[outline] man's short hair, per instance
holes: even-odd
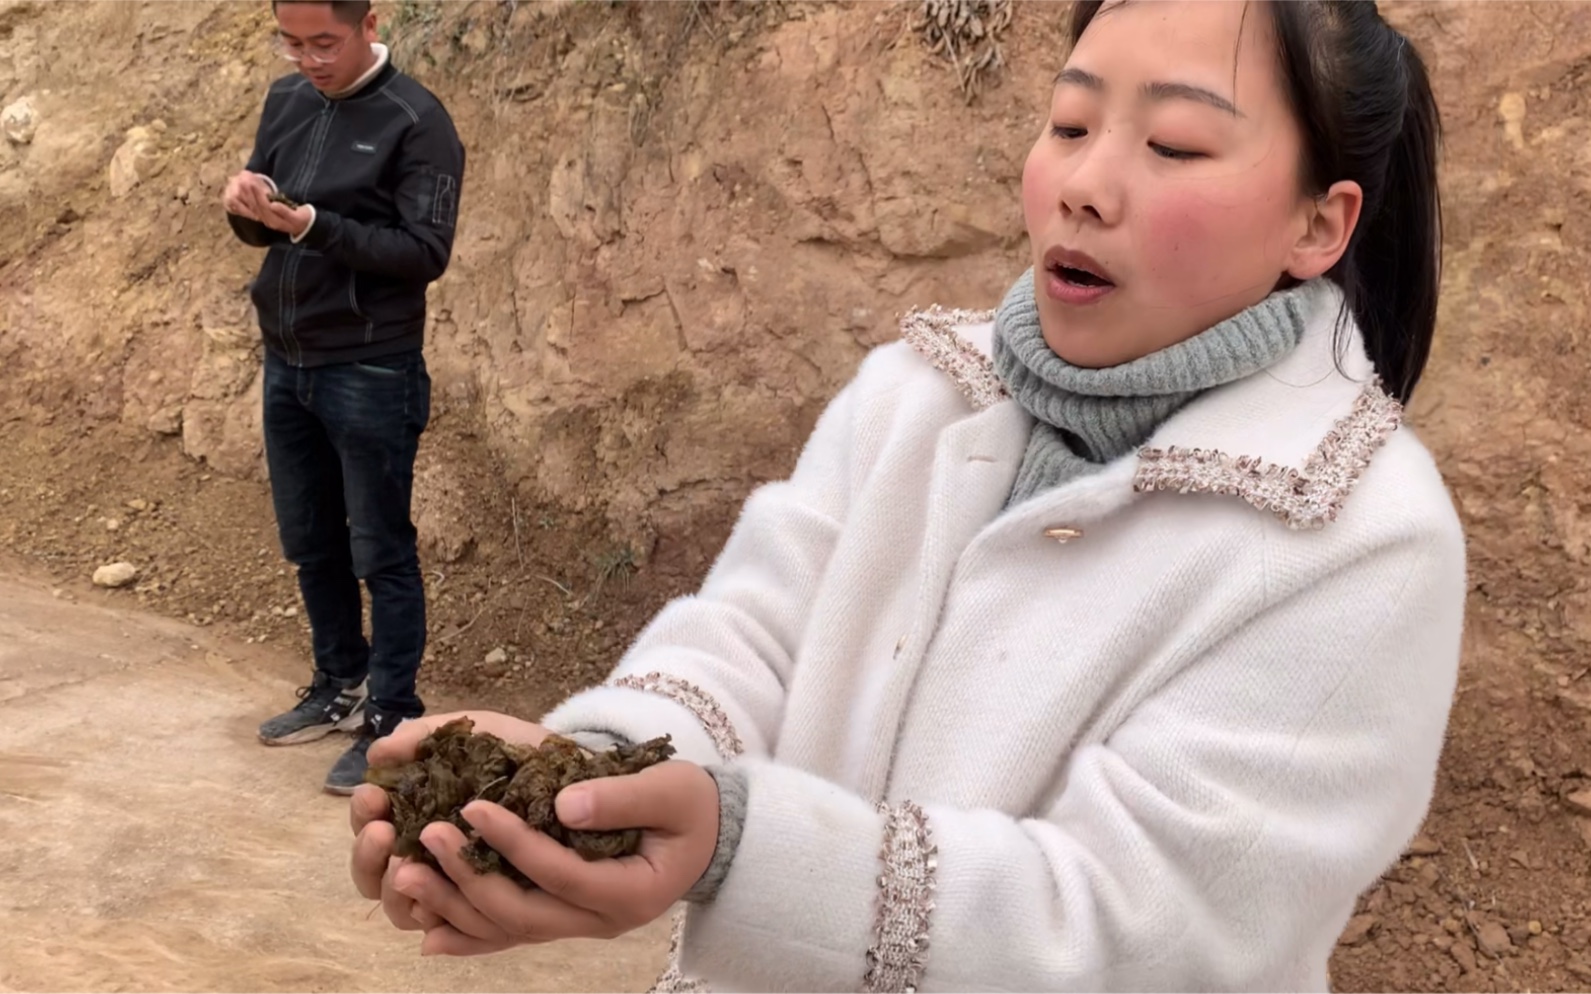
[[[351,25],[359,25],[371,10],[371,0],[271,0],[273,15],[280,4],[291,3],[321,3],[331,7],[333,15],[339,22]]]

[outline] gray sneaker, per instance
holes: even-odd
[[[265,721],[259,728],[259,738],[265,745],[280,746],[300,744],[320,739],[336,731],[355,731],[363,726],[367,691],[364,682],[353,688],[342,688],[323,673],[316,672],[312,685],[298,689],[299,704],[291,710]]]
[[[396,716],[383,714],[372,709],[365,709],[365,721],[354,742],[336,761],[329,771],[324,784],[325,792],[342,796],[351,795],[358,786],[363,783],[368,764],[367,751],[376,739],[390,734],[402,720]]]
[[[325,791],[334,795],[349,796],[363,782],[368,765],[367,753],[370,745],[374,742],[374,737],[366,732],[361,732],[353,743],[336,761],[329,771],[324,784]]]

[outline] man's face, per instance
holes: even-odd
[[[321,92],[336,93],[347,89],[369,68],[372,60],[371,45],[376,39],[376,19],[373,11],[359,25],[351,25],[336,19],[330,3],[280,3],[276,8],[279,42],[283,52],[297,61],[300,72]]]

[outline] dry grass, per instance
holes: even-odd
[[[1013,13],[1012,0],[922,0],[910,28],[922,37],[934,54],[941,54],[950,60],[956,72],[959,86],[967,103],[975,100],[987,75],[1004,65],[1004,57],[999,38],[1011,24]]]

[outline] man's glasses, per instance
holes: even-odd
[[[346,37],[332,46],[328,46],[291,42],[277,34],[274,38],[274,46],[281,57],[296,64],[306,60],[319,65],[327,65],[336,61],[340,56],[352,36]]]

